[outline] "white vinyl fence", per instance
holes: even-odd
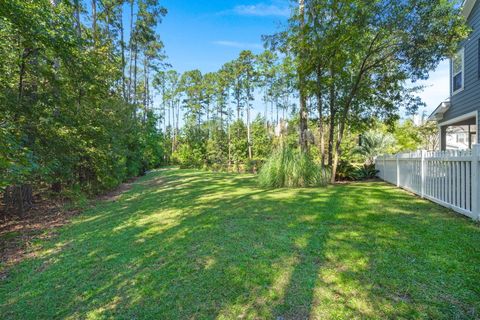
[[[393,155],[378,156],[375,163],[379,178],[439,204],[475,219],[480,219],[480,145],[475,145],[472,150],[452,151],[422,151]]]

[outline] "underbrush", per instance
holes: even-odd
[[[343,181],[361,181],[376,178],[378,171],[376,169],[374,164],[353,164],[347,161],[341,161],[338,166],[337,170],[336,179]]]

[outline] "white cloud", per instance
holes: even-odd
[[[259,4],[247,5],[239,5],[235,7],[232,11],[237,15],[252,16],[258,16],[262,17],[269,16],[277,16],[288,17],[290,14],[290,10],[288,6],[281,6],[274,4],[257,3]]]
[[[218,41],[214,41],[213,43],[217,45],[228,47],[243,49],[262,49],[262,45],[258,43],[248,43],[233,41],[229,41],[222,40]]]

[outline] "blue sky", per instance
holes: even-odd
[[[242,1],[238,0],[165,0],[161,3],[168,9],[168,14],[160,26],[159,31],[164,42],[169,61],[176,70],[182,72],[193,69],[198,69],[204,72],[216,71],[226,62],[236,58],[241,50],[249,49],[257,53],[262,52],[262,45],[261,36],[275,33],[286,23],[289,13],[289,1],[285,0]],[[425,111],[429,113],[442,101],[449,95],[449,68],[447,62],[442,62],[436,71],[431,73],[430,79],[420,83],[428,87],[419,95],[427,105]]]
[[[284,0],[261,2],[256,2],[228,0],[207,0],[203,1],[187,0],[163,0],[163,4],[168,10],[168,14],[159,29],[162,38],[165,44],[169,60],[175,69],[181,72],[198,68],[203,72],[216,71],[226,62],[236,58],[241,50],[249,49],[256,53],[261,52],[262,48],[261,36],[275,33],[279,28],[280,24],[285,23],[289,14],[289,2]]]

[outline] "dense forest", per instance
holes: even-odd
[[[29,205],[32,189],[74,195],[78,193],[94,194],[113,188],[123,181],[165,164],[216,170],[257,172],[272,154],[285,158],[285,154],[274,150],[289,150],[293,162],[306,157],[305,166],[327,171],[333,179],[341,177],[352,161],[369,162],[371,150],[356,150],[363,137],[374,145],[387,145],[392,151],[411,150],[431,144],[435,131],[429,123],[418,127],[411,122],[399,122],[401,111],[413,115],[422,104],[416,94],[422,88],[408,83],[428,76],[441,60],[450,55],[467,32],[454,1],[323,1],[317,0],[292,2],[292,13],[287,25],[275,35],[264,35],[265,51],[257,55],[247,50],[215,72],[205,73],[195,69],[179,74],[170,64],[157,27],[169,11],[157,0],[2,0],[0,4],[0,148],[0,187],[11,203],[20,203],[19,210]],[[400,137],[395,145],[388,141],[396,135]],[[270,163],[267,170],[278,170]]]

